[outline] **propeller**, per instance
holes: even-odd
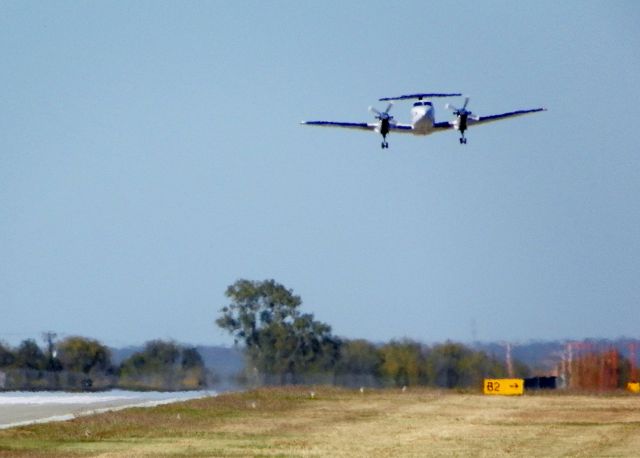
[[[393,105],[393,103],[389,103],[385,111],[381,112],[375,108],[371,106],[369,109],[375,116],[377,120],[387,120],[389,121],[395,118],[393,116],[389,114],[389,112]]]
[[[470,98],[467,96],[462,107],[463,108],[458,108],[448,103],[445,106],[445,108],[453,111],[454,115],[465,119],[470,118],[476,121],[480,119],[477,115],[473,115],[473,113],[469,110],[467,110],[467,106],[469,102]]]

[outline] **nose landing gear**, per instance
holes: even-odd
[[[381,132],[383,139],[381,146],[382,149],[388,149],[389,147],[389,145],[387,141],[386,142],[386,137],[388,133],[389,129],[388,124],[385,125],[384,121],[383,124],[383,128]]]

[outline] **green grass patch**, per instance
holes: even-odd
[[[580,455],[581,450],[621,456],[636,456],[640,446],[640,396],[531,396],[499,398],[429,389],[391,390],[352,390],[328,387],[287,387],[262,389],[241,393],[234,393],[148,408],[135,408],[78,418],[68,421],[19,427],[0,431],[0,456],[114,456],[371,456],[420,456],[428,449],[432,455],[472,455],[499,456],[513,453],[552,456]]]

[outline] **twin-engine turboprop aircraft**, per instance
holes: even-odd
[[[374,131],[382,135],[383,140],[381,145],[382,149],[390,147],[385,137],[391,132],[398,133],[407,133],[415,135],[426,135],[451,129],[457,130],[460,134],[460,144],[466,144],[465,130],[469,127],[508,118],[547,110],[543,108],[528,109],[508,112],[500,114],[484,116],[477,116],[467,109],[469,97],[466,97],[462,108],[457,108],[449,104],[445,104],[445,108],[452,110],[455,117],[452,121],[436,122],[433,105],[431,101],[425,99],[441,97],[453,97],[463,95],[458,93],[420,93],[393,97],[381,98],[380,101],[388,101],[389,103],[386,109],[381,112],[372,107],[368,107],[378,121],[371,123],[361,123],[322,121],[303,121],[302,125],[322,126]],[[411,110],[411,124],[398,123],[389,112],[395,101],[408,99],[417,99]]]

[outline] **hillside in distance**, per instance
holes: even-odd
[[[617,339],[597,339],[593,338],[580,340],[531,341],[524,343],[510,343],[511,358],[527,365],[533,373],[542,374],[553,372],[564,359],[576,356],[581,353],[594,352],[600,352],[614,348],[625,358],[635,360],[637,367],[640,354],[640,339],[622,337]],[[475,349],[480,350],[498,359],[506,360],[507,356],[507,342],[477,342],[470,345]]]

